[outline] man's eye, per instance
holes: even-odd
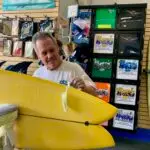
[[[54,49],[52,49],[48,50],[52,53],[54,52]]]
[[[44,52],[43,51],[42,55],[46,55],[48,53]]]

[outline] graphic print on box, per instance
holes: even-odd
[[[99,8],[101,9],[96,9],[95,25],[95,28],[102,29],[107,28],[111,29],[112,28],[114,29],[116,25],[116,8]]]
[[[92,77],[96,77],[107,78],[111,78],[112,74],[112,59],[102,58],[94,58],[93,60],[92,73]]]
[[[118,16],[118,25],[117,25],[119,29],[144,29],[144,22],[145,10],[142,8],[121,8],[117,11],[119,11]]]
[[[23,54],[23,42],[21,41],[14,41],[13,50],[13,51],[12,55],[16,57],[21,57]]]
[[[95,34],[94,43],[94,53],[102,53],[111,54],[113,53],[114,45],[114,34]]]
[[[135,111],[133,110],[119,109],[118,108],[118,112],[116,116],[114,117],[113,122],[113,127],[117,128],[130,130],[134,130],[134,125]]]
[[[136,101],[136,93],[137,89],[136,85],[132,85],[120,84],[116,84],[115,93],[115,103],[118,104],[133,105],[135,105]]]
[[[118,52],[120,55],[139,56],[140,54],[140,34],[136,33],[137,34],[120,34],[119,37],[119,45]]]
[[[96,82],[95,82],[97,90],[96,91],[97,94],[99,98],[107,102],[111,101],[110,100],[110,90],[111,88],[110,83]]]
[[[72,38],[74,39],[72,39],[74,43],[79,44],[84,43],[88,44],[89,42],[89,35],[91,24],[91,10],[87,9],[80,9],[77,17],[75,17],[72,23]]]
[[[139,64],[139,60],[123,59],[118,59],[117,64],[117,74],[116,78],[119,79],[124,79],[133,80],[137,80],[138,78],[138,72]]]

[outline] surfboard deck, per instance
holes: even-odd
[[[16,104],[19,106],[20,110],[20,114],[26,114],[36,116],[42,116],[50,118],[54,118],[66,120],[71,120],[80,122],[84,122],[87,121],[94,124],[99,124],[105,121],[110,119],[114,116],[117,111],[117,109],[113,106],[91,95],[73,88],[69,88],[68,93],[68,111],[64,112],[62,105],[62,93],[66,91],[66,86],[62,85],[52,82],[17,73],[6,71],[4,71],[0,70],[0,84],[1,82],[0,90],[1,94],[0,95],[0,103],[7,103]]]
[[[23,116],[21,115],[15,126],[16,136],[16,146],[19,148],[24,148],[39,149],[43,150],[48,149],[87,149],[100,148],[114,146],[114,141],[111,135],[102,127],[97,125],[93,125],[85,126],[84,124],[80,123],[69,122],[57,120],[42,118],[30,116]]]
[[[66,91],[66,86],[45,80],[13,72],[0,70],[0,84],[1,82],[0,91],[0,104],[8,103],[11,104],[15,104],[19,106],[19,119],[16,121],[14,129],[15,133],[15,146],[18,148],[23,148],[46,149],[83,149],[100,148],[114,146],[114,142],[112,136],[102,127],[98,125],[112,118],[116,114],[117,110],[115,107],[103,101],[98,98],[73,88],[69,88],[67,97],[68,99],[68,111],[64,112],[62,105],[62,93]],[[88,121],[89,125],[87,127],[84,123]]]

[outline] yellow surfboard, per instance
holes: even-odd
[[[17,143],[15,143],[18,148],[22,148],[47,149],[86,149],[107,147],[114,146],[114,142],[112,136],[103,128],[98,125],[103,122],[112,118],[116,113],[117,109],[111,105],[93,96],[73,88],[68,88],[67,98],[67,102],[68,110],[64,111],[62,100],[62,95],[66,90],[66,86],[55,83],[48,81],[17,73],[6,71],[0,70],[0,84],[1,82],[0,91],[0,104],[8,103],[11,104],[17,104],[19,107],[19,118],[16,122],[14,129],[16,135],[15,139]]]

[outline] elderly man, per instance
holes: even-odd
[[[38,57],[42,62],[45,65],[41,67],[34,72],[33,76],[48,80],[67,85],[68,83],[75,88],[79,89],[90,94],[95,95],[96,95],[95,89],[95,85],[92,81],[84,71],[78,64],[62,60],[60,56],[59,49],[59,48],[55,39],[55,38],[48,33],[44,32],[38,32],[33,36],[32,41],[35,51]]]

